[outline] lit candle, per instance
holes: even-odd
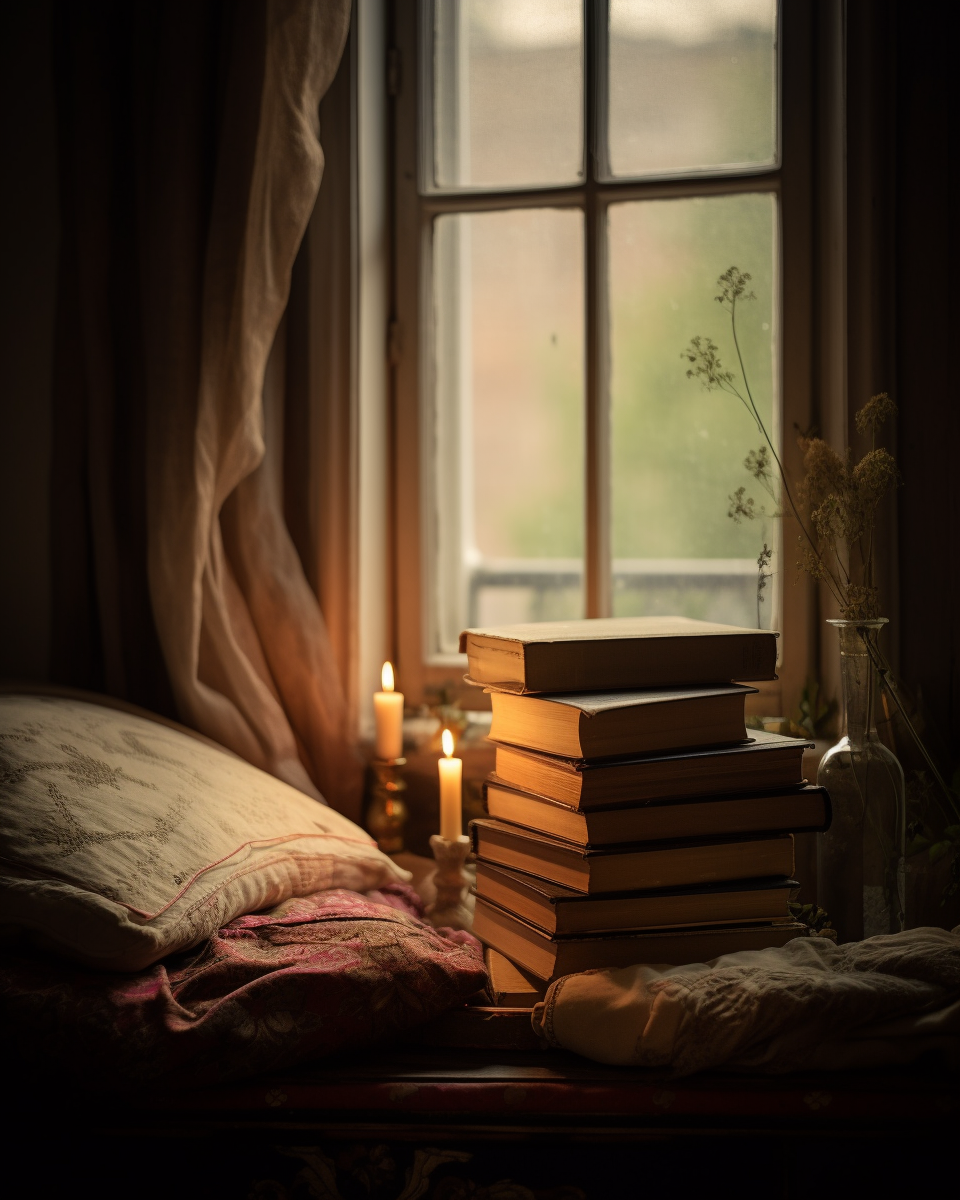
[[[402,757],[403,743],[403,694],[394,690],[394,674],[391,662],[385,662],[382,669],[381,678],[382,691],[374,692],[374,710],[376,726],[376,757],[380,759],[396,759]]]
[[[456,841],[462,834],[461,790],[462,786],[462,759],[452,757],[454,748],[453,735],[449,729],[444,729],[442,735],[442,745],[445,757],[438,761],[440,788],[440,831],[443,838],[449,841]]]

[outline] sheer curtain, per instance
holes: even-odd
[[[264,390],[282,405],[282,374],[266,369],[289,295],[291,268],[315,203],[323,168],[317,107],[337,68],[348,30],[350,0],[249,0],[191,3],[101,4],[60,6],[55,25],[64,224],[58,338],[56,466],[62,548],[59,641],[74,670],[113,693],[162,709],[166,696],[182,720],[272,773],[356,817],[362,779],[336,662],[323,618],[284,521],[277,455],[264,453]],[[77,654],[86,608],[97,645]],[[65,559],[85,576],[85,586],[66,570]]]

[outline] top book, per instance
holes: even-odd
[[[460,651],[468,654],[467,682],[515,694],[630,689],[775,679],[777,632],[737,627],[680,617],[632,617],[531,623],[463,630],[460,636]]]

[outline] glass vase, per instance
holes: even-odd
[[[864,620],[830,620],[840,637],[842,687],[841,740],[826,752],[818,769],[817,782],[829,791],[833,814],[831,829],[820,835],[818,859],[818,902],[828,913],[841,942],[902,930],[905,926],[905,800],[904,773],[895,754],[879,740],[876,727],[879,687],[877,638],[887,619]]]

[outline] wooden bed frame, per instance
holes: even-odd
[[[4,1123],[20,1161],[42,1162],[49,1186],[95,1186],[97,1196],[177,1196],[343,1200],[595,1200],[621,1196],[769,1195],[780,1197],[912,1196],[941,1169],[953,1175],[960,1110],[960,1080],[928,1069],[766,1077],[714,1073],[675,1081],[652,1072],[598,1065],[560,1051],[459,1049],[437,1045],[451,1034],[450,1019],[424,1030],[410,1044],[338,1059],[231,1086],[127,1099],[90,1092],[66,1092],[35,1080],[19,1088],[16,1118]],[[490,1009],[473,1020],[519,1024],[519,1017],[489,1015]]]

